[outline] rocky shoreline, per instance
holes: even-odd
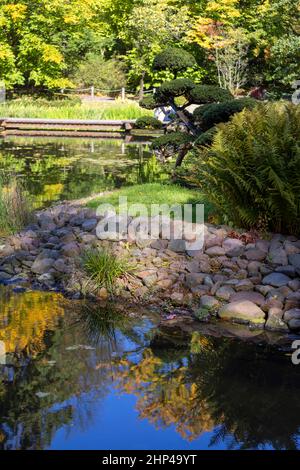
[[[104,217],[97,216],[95,211],[75,203],[65,203],[36,213],[34,222],[17,235],[8,237],[0,247],[0,284],[11,285],[15,292],[21,292],[27,289],[38,289],[59,291],[76,300],[86,296],[105,301],[111,294],[104,288],[92,290],[83,270],[81,256],[87,248],[96,247],[109,248],[118,256],[127,258],[134,267],[132,272],[117,281],[114,296],[123,302],[156,306],[169,320],[184,311],[207,323],[212,318],[248,325],[252,328],[283,332],[300,332],[300,241],[296,237],[274,234],[266,239],[260,239],[254,234],[235,231],[228,227],[206,224],[203,250],[187,250],[186,243],[191,241],[192,234],[185,234],[183,239],[162,238],[160,225],[160,238],[154,240],[138,237],[119,240],[114,236],[104,240],[95,228]],[[176,222],[170,221],[174,227]]]

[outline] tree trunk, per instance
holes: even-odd
[[[185,145],[179,150],[175,165],[175,170],[178,167],[180,167],[182,163],[184,158],[189,150],[192,148],[191,144],[186,144],[188,145]]]
[[[143,71],[141,75],[140,82],[139,96],[139,100],[142,100],[144,96],[144,85],[145,71]]]

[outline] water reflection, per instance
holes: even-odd
[[[289,356],[268,346],[256,345],[229,339],[222,339],[196,332],[191,335],[182,333],[176,328],[158,327],[157,320],[129,315],[112,307],[77,303],[66,304],[56,295],[42,293],[10,294],[1,292],[0,337],[7,345],[7,365],[1,366],[0,397],[0,448],[6,449],[78,448],[87,448],[94,436],[98,439],[94,448],[126,448],[126,438],[130,435],[133,450],[145,432],[148,438],[139,445],[145,448],[176,448],[188,449],[197,448],[299,448],[300,408],[298,394],[300,383],[300,370],[291,364]],[[120,400],[128,420],[120,420]],[[105,436],[110,429],[113,436],[109,442]]]
[[[18,175],[21,180],[38,207],[59,200],[81,198],[94,193],[112,189],[131,184],[158,181],[166,178],[165,171],[152,154],[148,146],[141,143],[133,144],[125,144],[120,140],[98,140],[62,138],[30,138],[14,137],[0,140],[0,172],[4,179],[9,179],[12,175]]]

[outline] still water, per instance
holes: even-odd
[[[204,335],[200,331],[189,334],[160,326],[158,318],[141,314],[124,315],[111,307],[101,307],[81,302],[69,304],[59,294],[35,292],[15,294],[4,288],[0,293],[0,338],[6,349],[5,364],[1,364],[0,395],[0,449],[240,449],[291,449],[300,447],[300,369],[292,365],[288,355],[269,346]]]
[[[139,143],[125,144],[123,140],[95,139],[26,137],[11,137],[0,140],[0,174],[5,183],[9,181],[12,176],[17,176],[25,188],[32,197],[36,207],[41,207],[53,202],[70,199],[77,199],[96,193],[138,183],[153,182],[160,181],[167,178],[162,167],[156,160],[147,144]]]

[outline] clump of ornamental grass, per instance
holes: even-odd
[[[32,219],[32,204],[20,182],[15,177],[7,186],[0,179],[0,234],[4,236],[15,233],[23,229]]]
[[[132,268],[126,259],[118,256],[107,249],[93,248],[85,251],[82,258],[84,270],[90,278],[97,286],[99,288],[105,287],[108,291],[112,292],[114,289],[114,284],[117,279],[129,273],[132,269]]]

